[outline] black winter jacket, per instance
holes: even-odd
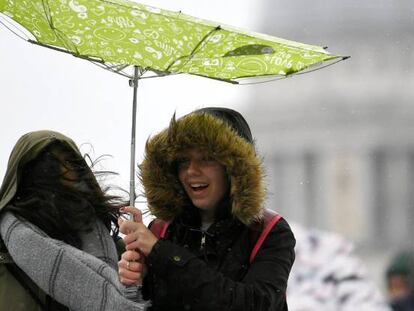
[[[182,216],[169,226],[166,238],[157,242],[147,259],[149,274],[145,280],[144,286],[146,298],[153,301],[152,310],[264,310],[287,311],[286,298],[286,288],[289,272],[294,260],[294,251],[295,239],[286,221],[282,219],[275,226],[264,242],[253,263],[249,266],[249,257],[254,244],[251,230],[237,220],[229,219],[215,223],[205,233],[200,231],[198,227],[184,222]]]

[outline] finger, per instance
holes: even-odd
[[[141,248],[142,244],[136,240],[130,243],[125,245],[125,249],[129,251],[132,251],[137,250],[141,251]]]
[[[123,261],[127,262],[128,261],[139,261],[141,258],[141,254],[138,252],[134,250],[127,250],[121,255],[121,259],[120,262]]]
[[[138,278],[129,278],[123,275],[122,276],[120,271],[119,278],[120,282],[125,285],[137,285],[142,283],[142,278],[141,274]],[[123,274],[124,274],[123,270],[122,273]]]
[[[123,242],[124,240],[125,245],[127,245],[134,242],[138,240],[139,236],[139,235],[136,231],[131,233],[130,233],[126,235],[123,238]]]
[[[138,262],[131,261],[127,261],[121,260],[118,264],[119,270],[122,269],[133,272],[138,273],[142,273],[143,271],[143,264],[142,264]]]
[[[139,281],[141,281],[142,277],[142,276],[141,272],[135,272],[122,268],[120,268],[119,271],[119,277],[122,278],[130,280]]]
[[[142,214],[140,210],[134,207],[125,207],[122,209],[124,213],[125,212],[130,213],[132,215],[135,222],[142,223]]]
[[[122,226],[122,225],[124,221],[120,216],[118,219],[118,226]]]
[[[128,286],[131,285],[136,285],[140,284],[140,281],[135,280],[131,280],[123,277],[120,277],[119,279],[121,283]]]
[[[127,234],[135,231],[143,224],[135,222],[123,220],[120,225],[119,228],[120,232],[124,234]]]

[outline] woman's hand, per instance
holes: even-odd
[[[137,285],[142,284],[142,281],[146,274],[147,270],[144,260],[143,256],[139,252],[131,250],[128,250],[122,254],[121,259],[118,263],[118,272],[120,281],[125,285]]]
[[[142,216],[141,212],[137,208],[129,207],[125,207],[121,211],[131,213],[134,217],[134,221],[130,221],[124,220],[120,218],[118,221],[121,233],[125,234],[125,237],[123,239],[126,246],[126,250],[138,250],[146,256],[150,253],[153,247],[158,240],[155,236],[142,222]]]

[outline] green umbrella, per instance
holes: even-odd
[[[315,69],[344,59],[347,57],[329,54],[324,48],[242,30],[189,16],[179,12],[173,12],[152,7],[129,1],[115,0],[0,0],[1,23],[17,34],[27,32],[26,38],[29,42],[68,53],[80,58],[86,59],[109,70],[130,78],[130,83],[134,90],[133,102],[131,152],[131,205],[134,205],[135,173],[135,127],[137,86],[140,79],[173,74],[186,73],[238,84],[242,79],[257,77],[281,78]],[[127,72],[129,65],[134,67],[133,75]],[[16,23],[24,28],[17,27]]]

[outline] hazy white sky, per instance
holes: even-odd
[[[0,25],[0,46],[1,50],[0,65],[0,180],[4,175],[10,151],[19,137],[29,131],[44,129],[52,129],[63,133],[74,139],[78,145],[91,144],[95,150],[91,154],[94,159],[103,154],[109,154],[113,157],[102,163],[104,168],[118,172],[121,177],[114,182],[128,190],[129,178],[132,90],[125,78],[101,69],[86,61],[58,52],[30,44],[22,40]],[[151,133],[155,133],[167,125],[174,111],[181,115],[199,107],[215,105],[239,108],[252,86],[237,86],[204,78],[183,75],[145,80],[140,83],[138,92],[137,145],[137,162],[141,158],[145,141]],[[199,0],[195,1],[185,0],[148,0],[141,3],[172,10],[242,28],[254,30],[255,20],[259,11],[258,1],[248,0]],[[90,147],[86,146],[83,151],[90,152]]]

